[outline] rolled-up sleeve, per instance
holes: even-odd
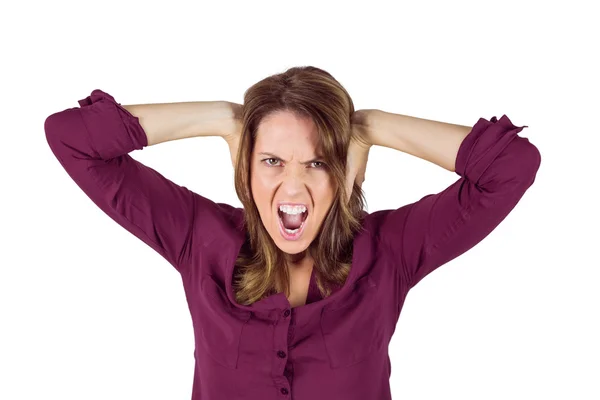
[[[467,251],[491,233],[518,203],[526,191],[533,183],[541,162],[540,152],[527,138],[517,135],[526,126],[516,127],[507,116],[503,115],[499,120],[495,116],[489,121],[481,117],[462,141],[457,154],[455,171],[460,177],[456,182],[437,194],[430,194],[417,201],[394,210],[381,210],[379,238],[387,246],[395,264],[401,269],[399,276],[409,289],[437,268]]]
[[[133,159],[128,153],[134,150],[140,150],[148,145],[147,137],[138,119],[124,108],[108,93],[96,89],[87,97],[79,101],[80,106],[55,113],[46,118],[44,127],[48,144],[65,171],[96,205],[116,222],[160,254],[180,272],[185,268],[190,255],[197,196],[185,187],[174,183],[153,169]]]

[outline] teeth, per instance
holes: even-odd
[[[290,214],[300,214],[305,212],[306,211],[306,207],[301,205],[297,206],[281,205],[279,208],[279,210],[285,213]]]

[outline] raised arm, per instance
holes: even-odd
[[[215,203],[169,180],[153,169],[132,158],[128,153],[134,150],[140,150],[149,145],[192,136],[217,136],[225,134],[232,125],[229,103],[222,101],[157,104],[121,106],[109,93],[96,89],[87,97],[79,101],[80,107],[71,108],[52,114],[45,121],[46,139],[52,151],[66,172],[94,203],[117,223],[143,241],[160,254],[181,273],[185,270],[190,259],[192,241],[198,242],[203,227],[214,229],[222,225],[233,208],[227,204]],[[200,230],[196,229],[195,223],[200,224]]]
[[[526,126],[516,127],[505,114],[499,120],[494,116],[490,121],[480,118],[473,128],[378,111],[374,111],[369,116],[373,144],[393,148],[420,157],[457,173],[461,178],[440,193],[427,195],[415,202],[393,210],[381,210],[371,215],[379,221],[379,240],[386,245],[400,268],[400,279],[410,288],[435,269],[462,254],[484,239],[511,211],[534,181],[541,162],[540,152],[527,138],[517,135]]]
[[[238,117],[234,111],[240,105],[224,101],[199,101],[197,102],[160,103],[153,104],[125,105],[121,106],[138,119],[147,137],[148,146],[168,141],[199,136],[216,136],[225,137],[241,129]]]

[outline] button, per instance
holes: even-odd
[[[287,395],[288,393],[288,392],[287,388],[283,387],[282,389],[281,387],[281,392],[282,394]]]
[[[280,352],[279,350],[277,354],[280,358],[284,358],[286,357],[286,353],[285,352],[280,350]]]
[[[283,314],[285,316],[283,317],[288,317],[290,314],[291,313],[289,309],[286,309]]]

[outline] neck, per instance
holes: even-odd
[[[313,264],[313,260],[308,251],[308,250],[303,251],[303,252],[295,254],[285,254],[286,263],[290,271],[297,271],[311,269]]]

